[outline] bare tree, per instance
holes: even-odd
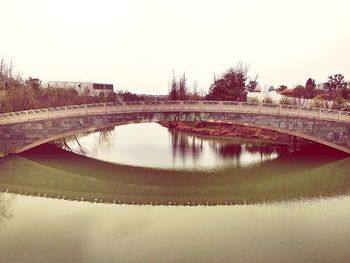
[[[179,84],[179,99],[182,100],[186,100],[187,98],[188,89],[187,85],[187,81],[185,73],[184,72],[182,77],[180,77]]]
[[[328,77],[328,80],[327,85],[330,92],[330,95],[333,100],[336,96],[337,92],[342,90],[346,88],[346,83],[344,79],[344,76],[340,74],[336,74]]]
[[[178,98],[178,85],[176,81],[175,75],[175,71],[173,71],[173,76],[170,86],[169,95],[169,99],[172,100],[177,100]]]
[[[246,88],[248,90],[246,91],[252,92],[256,89],[258,85],[258,80],[257,82],[258,76],[257,74],[255,77],[255,78],[249,80],[249,81]]]

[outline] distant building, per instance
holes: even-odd
[[[101,92],[106,94],[107,93],[113,92],[113,84],[98,83],[88,82],[79,82],[59,81],[50,81],[43,84],[42,85],[43,88],[62,88],[67,89],[71,88],[77,90],[79,94],[88,94],[94,96],[98,96]]]
[[[321,91],[325,91],[329,90],[328,84],[329,83],[326,82],[322,83],[316,84],[316,89]]]
[[[329,87],[327,82],[322,83],[316,84],[316,89],[322,91],[328,91],[329,89]],[[349,88],[350,90],[350,82],[347,82],[346,84],[346,88]]]

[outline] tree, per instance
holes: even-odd
[[[317,95],[317,96],[313,98],[311,102],[311,106],[314,108],[324,108],[325,106],[325,100],[319,95]]]
[[[300,106],[304,104],[305,100],[306,91],[305,87],[301,85],[297,85],[293,90],[293,95],[296,99],[297,97],[298,105]]]
[[[106,101],[109,102],[116,102],[117,100],[117,94],[114,92],[109,92],[106,97]]]
[[[246,88],[248,92],[254,92],[258,85],[258,84],[257,80],[258,76],[257,74],[256,77],[254,79],[250,79],[248,83]]]
[[[341,97],[337,97],[334,99],[334,103],[332,108],[336,110],[343,110],[347,108],[347,104],[345,99]]]
[[[316,93],[316,86],[315,79],[309,78],[308,79],[306,82],[305,87],[305,98],[310,99],[314,97]]]
[[[246,99],[246,82],[248,78],[247,75],[249,68],[248,66],[240,62],[238,62],[235,67],[228,69],[221,77],[217,79],[215,77],[214,83],[210,86],[208,95],[206,97],[207,100],[223,100],[238,101],[242,101]]]
[[[286,90],[287,90],[288,87],[285,85],[280,85],[279,88],[278,87],[276,91],[278,92],[282,92]]]
[[[349,88],[345,88],[341,90],[341,97],[345,99],[350,99],[350,89]]]
[[[175,74],[173,71],[173,78],[171,82],[168,96],[170,100],[187,100],[188,98],[189,93],[189,89],[187,85],[187,79],[185,73],[179,78],[179,81],[176,80]]]
[[[297,85],[293,90],[293,96],[297,98],[305,98],[305,87],[301,85]]]
[[[187,98],[188,89],[187,86],[187,82],[186,84],[187,80],[185,74],[185,72],[182,77],[180,77],[179,83],[178,87],[179,85],[178,92],[178,99],[181,100],[186,100]]]
[[[274,86],[269,86],[268,88],[268,92],[271,92],[276,90]]]
[[[202,99],[202,95],[201,97],[199,90],[198,92],[198,82],[196,81],[194,81],[192,87],[192,92],[188,92],[187,97],[188,100],[200,100]]]
[[[9,90],[4,99],[4,104],[6,108],[7,111],[16,111],[32,109],[36,107],[37,103],[37,98],[36,98],[34,90],[30,88],[26,88],[25,86],[15,86],[10,89]]]
[[[327,85],[330,93],[330,97],[333,99],[335,98],[337,93],[342,90],[346,88],[346,83],[344,79],[344,76],[340,74],[335,74],[330,76],[329,75]]]
[[[175,74],[174,70],[173,73],[173,78],[170,86],[169,95],[168,95],[170,100],[178,100],[178,85],[176,81]]]
[[[142,98],[136,94],[134,94],[128,91],[125,91],[122,95],[123,101],[142,101]]]

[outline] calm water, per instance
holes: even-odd
[[[216,140],[170,132],[156,124],[141,124],[117,127],[111,130],[80,137],[77,142],[70,138],[67,146],[84,155],[68,152],[51,145],[45,145],[20,155],[0,159],[0,262],[350,262],[350,158],[325,147],[309,144],[297,150],[290,146],[281,146],[259,142]]]
[[[198,136],[193,136],[184,133],[172,132],[156,123],[151,123],[147,124],[138,124],[121,126],[102,132],[93,133],[78,139],[72,138],[68,143],[70,149],[78,153],[83,153],[88,156],[101,160],[116,163],[147,167],[152,167],[172,169],[213,169],[231,167],[247,167],[251,166],[275,159],[281,155],[292,151],[292,147],[273,144],[267,144],[261,141],[249,142],[248,141],[223,139],[219,140],[208,139]]]

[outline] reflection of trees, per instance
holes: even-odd
[[[98,142],[99,146],[108,145],[110,145],[111,141],[112,133],[113,130],[114,132],[114,127],[110,127],[112,128],[106,128],[102,130],[100,130],[99,138]]]
[[[86,148],[82,146],[79,140],[80,139],[88,135],[97,132],[95,131],[91,132],[89,132],[78,134],[77,134],[60,139],[54,142],[59,146],[59,147],[70,151],[78,153],[82,155],[87,156],[88,153]],[[99,130],[99,134],[98,143],[99,146],[108,145],[111,143],[111,138],[112,132],[114,129],[114,127],[109,127],[111,128],[106,128]],[[73,150],[70,146],[70,142],[71,143],[75,142],[77,146],[77,149]]]
[[[275,154],[280,155],[291,152],[290,151],[290,147],[286,145],[286,146],[281,145],[277,144],[265,143],[247,143],[245,146],[245,148],[248,152],[253,153],[259,153],[262,155],[270,155],[274,153],[277,153]]]
[[[213,151],[219,156],[226,159],[235,158],[239,159],[240,156],[244,151],[255,154],[258,153],[262,156],[271,156],[272,154],[276,154],[279,156],[288,153],[290,153],[292,149],[290,145],[283,145],[276,143],[253,142],[227,141],[220,140],[214,139],[207,139],[183,133],[177,132],[170,132],[171,138],[173,157],[176,157],[178,154],[181,158],[185,158],[186,155],[191,155],[195,160],[202,153],[203,147],[203,141],[208,140],[208,144]]]
[[[239,158],[243,151],[246,151],[253,154],[260,153],[261,156],[275,154],[280,155],[288,153],[291,151],[291,147],[287,145],[286,146],[277,144],[256,142],[252,142],[248,143],[244,142],[234,142],[216,141],[214,140],[209,143],[209,145],[213,150],[214,152],[223,158],[231,158],[235,157]]]
[[[88,134],[81,135],[83,134],[79,135],[74,135],[63,138],[56,141],[55,140],[55,144],[59,146],[59,147],[72,152],[76,152],[82,155],[86,156],[87,154],[87,150],[80,144],[79,139],[80,138]],[[68,144],[72,142],[76,142],[78,149],[77,150],[73,150],[70,146],[70,145]]]
[[[278,148],[279,147],[273,147],[276,145],[268,144],[254,144],[248,143],[250,144],[246,144],[246,150],[251,153],[257,153],[269,155],[275,152]]]
[[[172,147],[172,151],[174,159],[179,154],[181,158],[185,158],[186,155],[191,155],[194,159],[198,158],[198,157],[202,151],[202,139],[195,136],[191,136],[189,135],[177,132],[170,132]]]
[[[10,206],[13,199],[11,197],[9,198],[5,197],[4,195],[0,193],[0,224],[7,219],[11,218],[12,215],[10,211]]]
[[[229,158],[236,157],[240,155],[242,151],[242,147],[240,143],[233,143],[217,142],[213,141],[209,144],[213,150],[219,155],[224,158]]]

